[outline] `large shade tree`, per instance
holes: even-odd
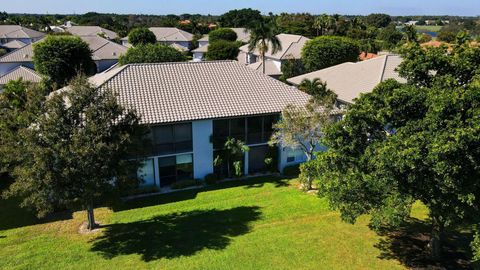
[[[165,45],[159,44],[142,44],[135,47],[129,48],[127,52],[119,57],[119,61],[120,65],[123,65],[135,63],[151,63],[174,62],[179,62],[186,61],[186,55],[179,51],[174,48]]]
[[[96,73],[96,66],[92,58],[91,51],[88,44],[78,37],[69,35],[49,35],[43,40],[34,44],[33,47],[33,62],[36,70],[47,78],[56,87],[62,87],[68,83],[73,78],[79,74],[91,75]]]
[[[129,35],[128,36],[128,42],[134,46],[148,44],[155,44],[157,41],[155,34],[147,28],[143,27],[144,28],[136,28],[130,31]]]
[[[360,51],[358,43],[346,37],[321,36],[311,40],[306,43],[302,50],[302,61],[307,72],[315,71],[321,69],[346,62],[356,62],[359,57]]]
[[[319,154],[307,169],[318,176],[321,194],[328,198],[332,207],[340,210],[342,218],[353,223],[359,215],[373,213],[372,224],[376,227],[384,225],[398,225],[409,216],[412,202],[419,200],[428,207],[432,229],[429,247],[433,258],[440,259],[445,228],[461,224],[466,225],[479,224],[480,210],[480,144],[480,79],[477,74],[480,70],[480,48],[461,43],[450,51],[446,48],[423,48],[412,42],[403,53],[404,60],[399,72],[408,79],[409,83],[404,85],[392,80],[382,83],[370,93],[362,95],[350,108],[342,120],[325,129],[325,143],[329,150]]]
[[[86,77],[78,77],[65,91],[53,93],[45,103],[44,113],[38,115],[30,126],[20,130],[18,139],[24,142],[22,161],[14,168],[15,181],[6,193],[7,197],[14,195],[23,198],[22,206],[34,208],[40,217],[53,211],[58,207],[79,208],[87,210],[88,229],[92,229],[96,226],[94,216],[94,206],[108,202],[108,198],[118,194],[121,189],[134,187],[139,181],[132,174],[140,164],[137,158],[138,151],[143,145],[144,129],[139,126],[139,119],[134,111],[125,108],[117,102],[116,94],[107,89],[99,91],[89,84]]]
[[[248,46],[249,51],[257,50],[260,55],[262,61],[263,73],[265,73],[265,55],[268,51],[269,53],[274,54],[282,49],[280,41],[276,35],[277,35],[276,27],[274,23],[266,19],[262,19],[256,23],[253,27],[249,28],[250,32],[250,40]]]

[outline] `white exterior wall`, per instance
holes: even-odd
[[[306,162],[307,161],[307,157],[305,154],[295,157],[295,160],[291,162],[287,162],[288,154],[289,151],[295,150],[288,147],[283,147],[279,146],[279,157],[278,159],[279,165],[278,167],[280,172],[282,173],[285,167],[294,165]],[[320,145],[315,148],[315,151],[326,151],[326,147],[321,145]]]
[[[0,76],[2,76],[6,74],[12,70],[20,66],[24,66],[29,68],[34,69],[34,67],[33,62],[14,62],[10,63],[0,63]]]
[[[209,41],[198,41],[199,48],[200,47],[201,47],[205,46],[209,44]]]
[[[202,179],[208,174],[213,173],[213,145],[210,139],[213,133],[213,120],[202,120],[198,121],[192,121],[192,131],[193,153],[194,179]]]
[[[198,62],[199,62],[204,60],[204,53],[200,52],[197,52],[193,53],[193,61]]]

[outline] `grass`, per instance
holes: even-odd
[[[417,25],[414,27],[418,30],[422,31],[435,32],[439,32],[443,26],[427,25]]]
[[[422,239],[412,243],[402,239],[400,234],[379,236],[368,228],[368,216],[361,217],[354,226],[341,221],[338,213],[329,210],[326,200],[301,192],[291,185],[294,181],[275,178],[260,178],[223,183],[211,188],[184,191],[130,201],[111,210],[104,208],[96,209],[96,219],[103,225],[102,231],[86,235],[79,234],[78,229],[86,215],[81,212],[61,216],[37,225],[30,215],[15,208],[16,201],[0,201],[0,255],[0,269],[404,269],[412,267],[412,260],[416,265],[429,266],[420,258],[411,258],[411,253],[405,252],[413,247],[422,248]],[[413,212],[414,222],[407,229],[414,229],[421,224],[427,213],[425,207],[416,204]],[[406,249],[397,250],[404,244]]]

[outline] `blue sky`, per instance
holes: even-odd
[[[264,13],[272,12],[276,13],[285,12],[309,12],[315,14],[324,13],[355,14],[367,14],[375,12],[387,13],[393,15],[420,15],[424,14],[435,15],[456,15],[475,16],[480,15],[480,0],[167,0],[50,0],[0,0],[0,11],[20,13],[84,13],[89,11],[131,14],[170,14],[193,13],[219,15],[231,9],[249,7],[260,10]]]

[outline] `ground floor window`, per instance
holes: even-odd
[[[193,179],[193,154],[183,154],[185,155],[180,155],[165,157],[158,158],[159,170],[160,182],[160,186],[162,187],[170,185],[177,181],[182,180],[189,179]]]
[[[287,158],[287,162],[290,163],[297,162],[297,163],[305,161],[305,155],[304,151],[298,148],[294,149],[288,148],[286,152]]]
[[[154,163],[154,159],[147,159],[142,162],[141,166],[138,170],[137,173],[137,177],[143,181],[139,185],[143,187],[148,186],[154,186],[155,184],[155,174]]]

